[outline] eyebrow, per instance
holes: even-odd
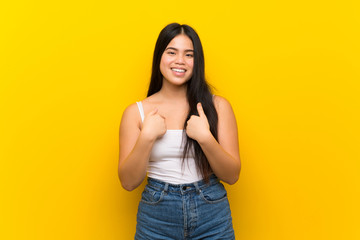
[[[169,47],[165,49],[165,51],[170,49],[178,51],[178,49],[173,47]],[[185,52],[194,52],[194,50],[190,49],[186,49]]]

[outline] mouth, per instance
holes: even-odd
[[[177,68],[171,68],[171,70],[175,72],[182,73],[186,72],[186,70],[185,69]]]

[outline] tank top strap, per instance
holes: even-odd
[[[139,110],[142,122],[144,121],[144,112],[143,108],[142,103],[141,101],[137,102],[136,101]]]

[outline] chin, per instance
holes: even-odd
[[[182,86],[187,84],[188,83],[188,79],[187,81],[175,82],[171,83],[178,86]]]
[[[188,83],[189,80],[177,79],[173,79],[175,80],[166,80],[167,82],[173,85],[180,86],[181,86]]]

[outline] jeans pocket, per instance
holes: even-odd
[[[163,198],[164,194],[164,191],[162,191],[152,188],[147,185],[142,193],[141,200],[142,202],[153,205],[160,203]]]
[[[227,192],[225,188],[222,183],[219,182],[215,184],[208,187],[204,188],[200,190],[200,195],[203,200],[208,203],[217,203],[223,201],[227,199]]]

